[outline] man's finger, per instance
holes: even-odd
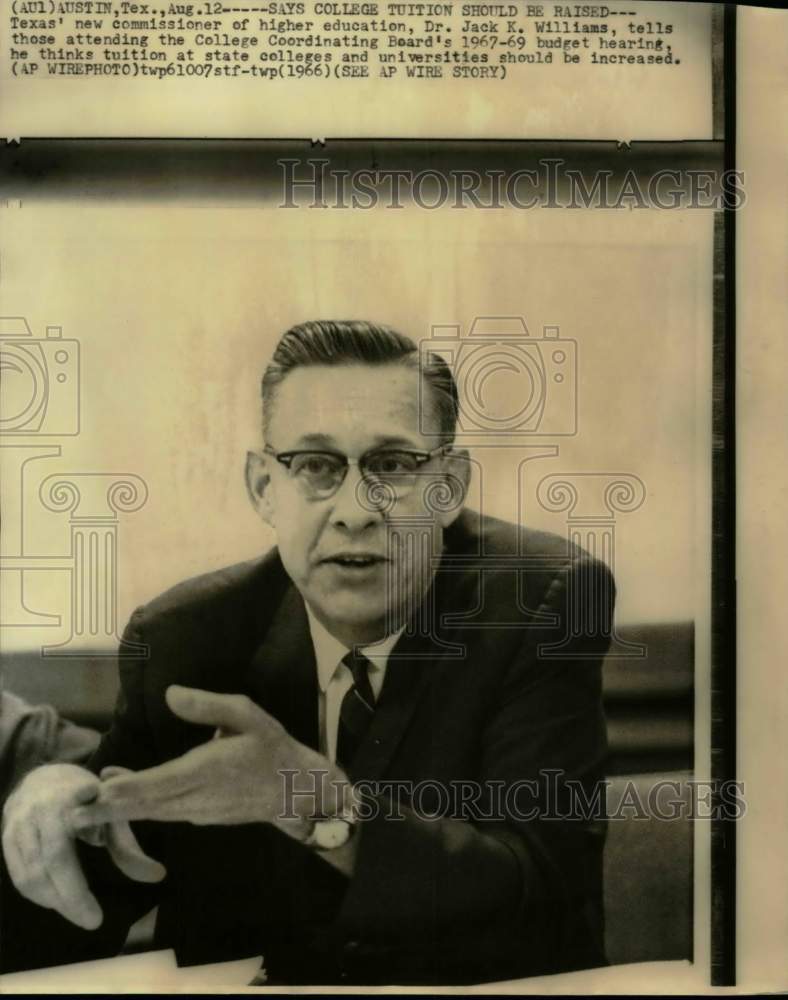
[[[199,769],[193,761],[194,755],[200,751],[199,747],[178,758],[139,772],[125,772],[116,777],[108,778],[101,786],[96,802],[73,809],[68,819],[73,829],[77,831],[96,824],[145,819],[164,820],[178,818],[173,812],[171,803],[195,789],[200,782]]]
[[[102,828],[114,819],[109,806],[98,803],[94,803],[87,806],[74,808],[70,813],[68,819],[68,824],[75,836],[94,846],[103,846],[106,840],[106,836],[103,832],[99,837],[95,835],[94,828]]]
[[[88,780],[80,787],[75,788],[73,795],[73,800],[81,804],[85,804],[93,801],[97,798],[99,791],[99,787],[93,775],[89,775]]]
[[[103,916],[100,906],[91,892],[80,865],[71,834],[61,816],[54,815],[46,818],[39,828],[40,847],[45,869],[58,897],[54,908],[70,921],[85,929],[92,930],[100,926]]]
[[[209,726],[236,733],[246,732],[255,729],[265,716],[261,709],[246,696],[222,694],[172,684],[166,691],[166,700],[173,713],[188,722]]]
[[[100,778],[103,780],[125,774],[130,774],[134,772],[130,769],[116,765],[108,765],[101,769],[100,774]]]
[[[103,826],[90,826],[83,829],[76,830],[72,822],[70,825],[80,840],[94,847],[102,847],[106,846],[106,828]]]
[[[7,857],[9,871],[20,893],[26,898],[41,907],[54,910],[69,919],[66,913],[62,913],[60,896],[50,876],[41,853],[39,836],[36,828],[31,828],[28,838],[18,838],[19,848],[14,861]],[[22,869],[20,873],[18,859],[21,859]]]
[[[166,868],[160,863],[143,852],[128,823],[121,822],[109,824],[106,828],[108,850],[114,862],[123,873],[133,880],[148,883],[157,883],[163,880],[166,875]]]
[[[53,886],[49,885],[43,866],[38,839],[35,828],[32,824],[9,824],[3,832],[3,850],[7,868],[11,880],[21,895],[39,905],[48,908],[54,908],[57,897]]]

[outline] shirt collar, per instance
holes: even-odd
[[[350,650],[330,633],[319,621],[305,602],[317,668],[318,681],[321,691],[325,693],[342,660]],[[384,671],[391,651],[404,630],[404,626],[383,640],[365,647],[360,647],[359,651],[369,658],[372,670]]]

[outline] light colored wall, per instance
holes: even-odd
[[[630,472],[644,481],[648,494],[642,509],[617,520],[619,616],[625,622],[692,618],[705,597],[709,499],[708,489],[711,325],[711,213],[447,211],[275,211],[265,205],[139,204],[37,205],[6,213],[0,291],[2,314],[25,316],[38,337],[50,323],[81,342],[82,432],[77,438],[61,438],[62,455],[32,463],[24,503],[28,554],[66,553],[68,543],[67,515],[43,511],[37,497],[38,482],[52,472],[103,471],[142,475],[151,495],[140,512],[121,516],[118,608],[122,621],[137,604],[186,576],[252,556],[272,542],[249,508],[241,480],[245,449],[256,442],[258,376],[278,334],[293,322],[314,317],[368,317],[391,323],[417,338],[429,335],[431,324],[468,324],[477,315],[522,314],[536,338],[546,324],[578,342],[580,418],[578,435],[562,440],[559,458],[538,460],[524,488],[528,521],[563,533],[565,516],[542,511],[531,496],[537,480],[550,472]],[[503,516],[515,515],[512,449],[485,453],[483,508]],[[28,573],[25,598],[34,609],[68,616],[66,572]],[[64,637],[64,629],[6,629],[6,648],[29,648]],[[4,508],[16,516],[15,485],[4,475]]]

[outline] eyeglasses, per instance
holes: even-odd
[[[303,494],[310,499],[326,499],[334,495],[345,480],[349,466],[357,466],[362,477],[372,486],[380,484],[396,498],[400,499],[412,492],[418,478],[420,468],[436,456],[448,454],[452,445],[444,445],[427,452],[404,449],[373,449],[356,460],[337,452],[313,450],[298,450],[277,452],[268,444],[262,449],[284,466]]]

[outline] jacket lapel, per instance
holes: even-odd
[[[254,700],[279,720],[294,738],[314,749],[319,749],[318,685],[315,657],[304,603],[296,588],[292,585],[286,589],[265,636],[253,655],[247,677],[247,689]],[[393,649],[388,661],[385,678],[372,723],[359,750],[350,776],[354,779],[363,777],[372,780],[382,776],[403,736],[436,664],[441,660],[443,648],[418,626],[411,634],[404,633]]]
[[[252,657],[247,678],[247,687],[252,698],[281,722],[296,740],[315,749],[319,747],[318,709],[318,691],[316,665],[304,602],[294,585],[290,584],[286,588],[266,634]]]
[[[409,722],[425,688],[431,672],[431,660],[423,658],[407,658],[407,649],[401,642],[396,645],[387,665],[383,687],[380,694],[373,719],[349,771],[352,780],[366,779],[375,780],[382,777],[406,731]]]
[[[412,629],[403,633],[388,659],[384,682],[376,707],[375,714],[350,770],[351,779],[375,780],[383,777],[406,732],[418,704],[431,696],[429,690],[441,664],[450,658],[465,656],[465,647],[459,642],[460,636],[457,629],[449,629],[444,624],[449,611],[462,610],[456,606],[461,594],[455,586],[456,574],[437,571],[431,587],[415,617]],[[476,595],[474,587],[472,593],[464,596],[475,603]]]

